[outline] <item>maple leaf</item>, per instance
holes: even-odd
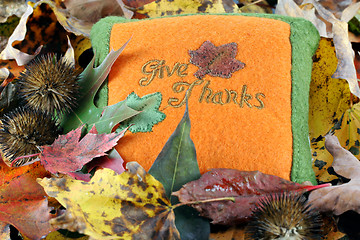
[[[124,167],[123,166],[124,161],[120,155],[114,147],[107,155],[97,158],[91,161],[87,164],[86,163],[86,168],[88,172],[92,171],[95,167],[108,168],[114,170],[115,172],[119,174],[125,171]],[[93,127],[89,132],[89,133],[98,134],[96,127]],[[126,132],[128,128],[126,128],[120,133],[123,134]]]
[[[278,194],[283,192],[304,191],[318,188],[328,186],[328,184],[315,186],[309,186],[303,185],[289,181],[273,175],[264,174],[258,171],[241,171],[234,169],[214,169],[206,173],[198,180],[187,183],[178,191],[172,194],[179,198],[180,202],[185,203],[193,201],[203,201],[207,199],[214,199],[224,197],[235,197],[235,202],[229,201],[211,202],[194,205],[193,207],[199,211],[201,215],[212,219],[214,224],[232,224],[242,222],[248,220],[252,213],[252,210],[257,202],[268,194]]]
[[[86,163],[90,162],[93,158],[103,156],[116,145],[118,140],[124,135],[124,131],[119,133],[103,134],[95,134],[90,132],[87,134],[80,140],[82,129],[84,127],[80,127],[64,135],[60,135],[51,146],[43,146],[40,155],[40,161],[44,168],[54,174],[59,173],[67,174],[77,178],[81,177],[81,174],[74,174],[74,172],[80,170]],[[84,180],[88,179],[85,175],[83,179]]]
[[[352,153],[341,146],[336,136],[332,135],[325,135],[325,146],[326,148],[334,158],[332,165],[336,173],[346,178],[350,179],[350,181],[344,184],[316,190],[309,195],[309,203],[320,211],[327,212],[333,211],[335,215],[339,215],[349,210],[353,210],[360,214],[360,162]]]
[[[140,165],[135,162],[127,163],[128,171],[118,174],[109,169],[97,170],[89,183],[77,180],[60,178],[45,178],[38,181],[49,195],[56,198],[62,205],[66,207],[66,213],[50,221],[54,226],[86,234],[96,239],[180,239],[179,233],[175,226],[175,217],[170,203],[166,196],[162,184],[144,170]]]
[[[217,47],[209,41],[205,41],[200,47],[199,49],[193,51],[189,49],[189,53],[191,57],[190,62],[200,68],[197,72],[193,73],[197,78],[201,79],[207,74],[215,77],[230,78],[234,72],[244,68],[245,64],[240,61],[235,59],[237,50],[237,44],[234,42],[222,45]]]
[[[0,231],[3,231],[7,224],[10,224],[17,228],[23,235],[31,239],[39,239],[43,236],[56,229],[50,225],[48,221],[54,216],[49,212],[52,210],[48,205],[46,194],[41,186],[35,181],[39,177],[47,177],[50,175],[38,162],[31,165],[15,168],[10,168],[0,159],[0,212],[0,219],[1,227]]]

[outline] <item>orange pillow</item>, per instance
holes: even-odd
[[[195,145],[201,174],[212,168],[231,168],[245,170],[256,170],[300,182],[315,179],[311,166],[311,157],[308,136],[308,96],[311,74],[312,56],[320,39],[314,25],[305,20],[273,15],[255,15],[247,16],[232,14],[230,15],[192,15],[140,20],[128,20],[116,17],[109,17],[96,24],[92,31],[92,42],[100,60],[111,49],[118,49],[130,38],[130,42],[112,68],[108,80],[108,104],[111,105],[125,99],[129,96],[129,100],[155,93],[152,97],[158,101],[160,113],[150,116],[152,122],[157,124],[144,127],[134,119],[134,127],[119,142],[117,149],[125,161],[137,161],[147,170],[149,169],[181,119],[185,109],[185,95],[188,91],[189,111],[191,122],[191,137]]]

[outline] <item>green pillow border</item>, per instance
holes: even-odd
[[[178,17],[196,15],[215,15],[244,16],[264,18],[268,18],[285,22],[291,26],[290,39],[292,47],[292,66],[291,73],[292,79],[297,79],[297,81],[292,81],[292,94],[291,98],[292,113],[291,117],[293,138],[293,157],[291,173],[291,181],[301,183],[308,181],[315,185],[317,184],[315,174],[312,168],[312,157],[310,147],[308,120],[309,118],[309,96],[312,67],[312,57],[317,49],[320,38],[318,31],[312,23],[302,18],[298,18],[269,14],[261,14],[247,13],[243,14],[237,13],[225,13],[221,14],[189,14],[169,16],[164,17]],[[95,65],[99,65],[105,58],[109,52],[110,37],[113,24],[140,21],[148,21],[155,18],[137,19],[126,19],[122,17],[111,16],[102,19],[93,26],[91,30],[91,41],[95,54]],[[104,84],[98,94],[99,96],[97,104],[101,106],[107,105],[108,99],[108,93],[107,84]]]

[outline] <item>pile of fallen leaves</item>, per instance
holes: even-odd
[[[0,80],[0,115],[3,116],[12,109],[22,104],[17,97],[16,81],[26,65],[39,54],[56,53],[75,65],[79,73],[80,96],[73,111],[61,118],[62,134],[50,145],[39,146],[39,153],[32,155],[36,158],[25,166],[11,167],[0,161],[0,239],[49,239],[184,239],[243,239],[246,226],[258,204],[266,196],[287,193],[308,195],[308,201],[314,209],[323,213],[323,236],[329,239],[359,238],[359,232],[342,229],[338,216],[352,212],[360,215],[358,196],[360,192],[360,150],[360,118],[358,98],[360,93],[353,57],[354,53],[348,37],[348,23],[351,19],[353,34],[350,39],[354,42],[360,41],[356,34],[360,33],[359,14],[360,3],[348,1],[282,0],[277,1],[189,0],[123,0],[99,1],[73,0],[7,1],[0,2],[4,11],[0,13]],[[230,169],[214,169],[200,176],[194,145],[190,137],[189,109],[185,110],[184,116],[158,156],[148,173],[136,162],[129,162],[124,170],[123,160],[114,147],[131,125],[117,130],[118,125],[135,117],[148,125],[147,111],[159,111],[152,105],[157,94],[144,97],[133,96],[140,105],[146,106],[141,112],[129,107],[125,100],[108,107],[97,98],[97,94],[116,60],[128,43],[116,51],[110,52],[100,65],[93,56],[89,35],[92,25],[104,16],[115,15],[130,18],[143,18],[201,12],[211,13],[242,12],[274,13],[305,18],[314,23],[323,38],[314,58],[310,97],[310,137],[312,144],[313,166],[319,183],[331,183],[335,185],[311,186],[292,182],[259,172],[249,172]]]

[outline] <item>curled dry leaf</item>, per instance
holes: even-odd
[[[206,173],[198,180],[187,183],[178,191],[172,194],[179,198],[180,202],[185,203],[195,201],[202,201],[208,199],[212,199],[224,197],[234,197],[236,202],[228,201],[223,201],[203,203],[192,206],[199,211],[201,215],[210,218],[214,224],[219,224],[230,225],[248,220],[252,213],[252,210],[257,202],[268,194],[274,194],[284,192],[305,191],[315,189],[323,186],[308,186],[295,183],[272,175],[264,174],[258,171],[241,171],[233,169],[214,169]]]
[[[179,233],[175,226],[175,215],[161,183],[145,171],[140,165],[135,162],[127,163],[128,171],[124,172],[120,175],[109,169],[102,169],[97,171],[89,183],[77,180],[73,180],[68,178],[45,178],[38,181],[49,195],[56,198],[62,205],[66,207],[66,213],[50,221],[52,225],[88,235],[95,239],[180,239]]]
[[[276,14],[289,16],[294,17],[301,17],[306,19],[313,23],[319,32],[320,36],[327,36],[326,26],[325,22],[324,22],[316,16],[315,12],[315,8],[308,5],[301,5],[299,6],[295,1],[291,0],[278,0],[278,3],[275,12]]]
[[[348,81],[351,92],[358,97],[360,97],[360,90],[357,79],[356,71],[353,59],[354,59],[354,55],[348,36],[348,26],[347,22],[351,20],[360,8],[360,2],[349,4],[342,12],[338,12],[340,8],[333,9],[328,6],[326,8],[319,2],[315,0],[303,0],[301,5],[297,5],[293,0],[280,0],[277,6],[276,12],[277,14],[288,15],[295,17],[302,17],[312,22],[317,28],[321,36],[326,37],[333,37],[336,51],[336,55],[338,59],[338,63],[336,71],[332,77],[337,78],[345,79]],[[330,26],[331,31],[327,31],[327,25]],[[342,1],[336,1],[339,6]]]
[[[325,146],[334,158],[333,164],[332,165],[336,173],[346,178],[350,179],[350,181],[341,185],[328,187],[312,191],[309,197],[309,203],[320,211],[326,212],[330,211],[337,215],[339,215],[349,210],[353,210],[360,214],[360,162],[352,153],[341,146],[336,136],[332,135],[327,135],[325,138]]]
[[[90,1],[86,0],[66,0],[62,1],[62,7],[63,5],[67,8],[63,8],[52,1],[48,0],[42,0],[36,3],[35,7],[39,5],[44,3],[48,5],[53,11],[59,23],[69,32],[73,33],[78,36],[81,35],[89,37],[92,25],[102,18],[108,16],[122,16],[126,18],[132,18],[133,12],[125,8],[124,3],[120,0],[94,0]]]
[[[49,6],[55,15],[57,20],[61,25],[67,32],[73,33],[78,36],[81,35],[88,37],[90,36],[90,31],[93,24],[76,18],[70,15],[68,11],[57,6],[53,1],[42,0],[38,2],[37,2],[35,6],[36,7],[40,6],[41,4],[45,4]]]
[[[75,53],[70,41],[69,36],[68,38],[68,48],[63,58],[66,59],[66,60],[68,63],[73,65],[74,67],[76,63],[75,62]]]
[[[8,60],[15,59],[16,61],[18,66],[21,66],[26,64],[30,61],[40,52],[41,48],[40,46],[36,51],[34,55],[32,55],[22,52],[19,50],[13,47],[12,44],[16,41],[20,41],[24,40],[26,33],[26,25],[28,17],[33,13],[33,8],[29,5],[28,5],[27,9],[23,16],[22,16],[18,25],[12,34],[9,39],[6,47],[0,54],[0,59],[4,60]]]
[[[122,0],[94,0],[90,1],[86,0],[64,0],[63,2],[66,7],[71,15],[77,18],[95,23],[102,18],[108,16],[122,16],[126,18],[131,19],[133,12],[126,8]]]

